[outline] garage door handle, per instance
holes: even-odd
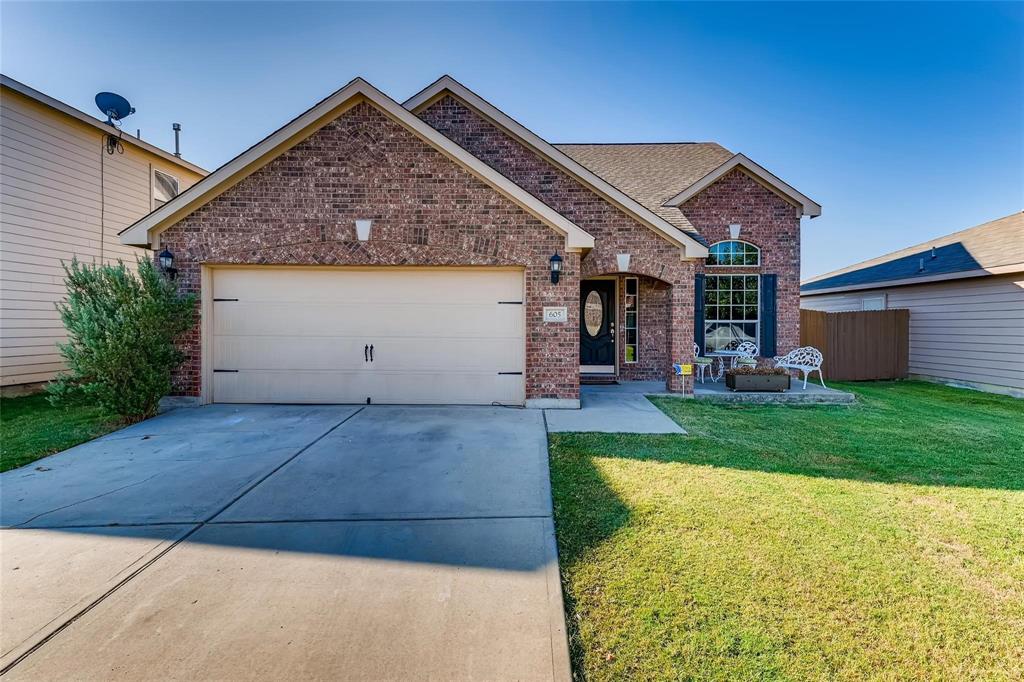
[[[369,361],[369,357],[368,353],[369,351],[369,347],[368,345],[364,345],[364,362],[368,362]]]
[[[369,347],[369,354],[370,362],[374,362],[373,352],[375,347],[371,344]]]

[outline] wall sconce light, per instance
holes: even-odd
[[[172,281],[176,278],[177,270],[173,266],[174,260],[174,256],[166,247],[158,256],[159,263],[161,268],[168,276]]]
[[[740,235],[741,229],[741,224],[735,223],[729,225],[730,238],[734,240],[738,239]]]
[[[616,257],[618,269],[619,272],[628,272],[629,270],[630,260],[631,256],[627,253],[622,254],[617,254]]]
[[[373,221],[369,219],[361,219],[355,221],[356,230],[359,241],[366,241],[369,239],[371,227]]]
[[[556,285],[559,281],[560,273],[562,271],[563,263],[563,258],[556,253],[549,259],[550,264],[551,278],[551,282]]]

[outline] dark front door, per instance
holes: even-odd
[[[616,353],[615,348],[615,280],[583,280],[581,284],[580,337],[580,364],[583,372],[614,373]]]

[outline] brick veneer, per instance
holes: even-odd
[[[625,282],[629,275],[621,275],[617,277],[619,290],[617,339],[618,343],[619,375],[623,380],[662,380],[666,378],[666,366],[671,364],[668,353],[669,285],[659,280],[644,276],[638,276],[639,319],[638,324],[638,349],[636,361],[632,363],[626,363],[625,302]]]
[[[626,275],[640,277],[639,355],[637,363],[625,364],[622,299],[618,303],[620,376],[625,379],[667,379],[670,390],[691,392],[693,379],[673,376],[670,364],[692,357],[694,273],[774,273],[778,275],[778,352],[783,353],[799,344],[799,210],[739,170],[733,171],[680,208],[710,244],[727,238],[730,222],[743,225],[741,238],[762,248],[760,268],[706,268],[702,262],[682,259],[682,251],[451,96],[444,96],[420,112],[421,118],[594,236],[597,245],[581,261],[578,254],[565,252],[563,238],[369,104],[363,102],[162,234],[161,243],[175,253],[182,289],[199,293],[201,264],[461,266],[522,266],[526,274],[526,398],[578,398],[579,278],[616,274],[622,292]],[[201,388],[199,327],[181,341],[188,360],[175,375],[176,393],[198,396]],[[567,306],[570,320],[565,324],[542,324],[540,311],[544,305]],[[556,251],[565,257],[565,266],[560,285],[550,284],[548,258]],[[363,243],[355,238],[354,219],[374,219],[371,240]],[[618,272],[616,255],[630,253],[629,275]]]
[[[664,341],[654,340],[651,347],[658,349],[651,363],[659,363],[660,367],[649,365],[624,372],[623,377],[669,378],[670,390],[685,390],[682,380],[670,376],[671,358],[683,359],[692,356],[693,282],[695,262],[682,259],[682,250],[531,150],[454,97],[445,95],[419,112],[421,118],[482,160],[568,218],[595,237],[595,247],[583,258],[581,278],[618,273],[616,254],[630,253],[630,272],[661,280],[667,286],[663,299],[676,308],[671,311],[671,324],[650,325],[651,332],[663,329]],[[671,295],[668,288],[680,288],[681,292]]]
[[[681,210],[709,244],[730,239],[729,224],[741,224],[740,238],[761,248],[761,266],[756,268],[707,267],[700,263],[699,270],[708,274],[777,274],[777,354],[783,354],[799,345],[800,219],[799,209],[759,183],[742,170],[735,169],[681,206]]]
[[[202,264],[452,266],[522,266],[526,271],[526,398],[578,398],[578,303],[580,255],[565,252],[563,237],[364,101],[163,233],[160,244],[174,252],[182,290],[200,293]],[[199,327],[181,341],[188,360],[174,376],[176,394],[197,396],[201,390]],[[565,324],[542,324],[542,309],[545,305],[568,306],[570,320]],[[549,256],[557,251],[566,258],[560,285],[550,284]],[[355,236],[354,219],[373,218],[371,240],[360,243]]]

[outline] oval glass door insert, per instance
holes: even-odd
[[[603,303],[601,297],[597,291],[590,291],[586,298],[584,308],[584,318],[586,330],[591,337],[595,337],[600,333],[603,319]]]

